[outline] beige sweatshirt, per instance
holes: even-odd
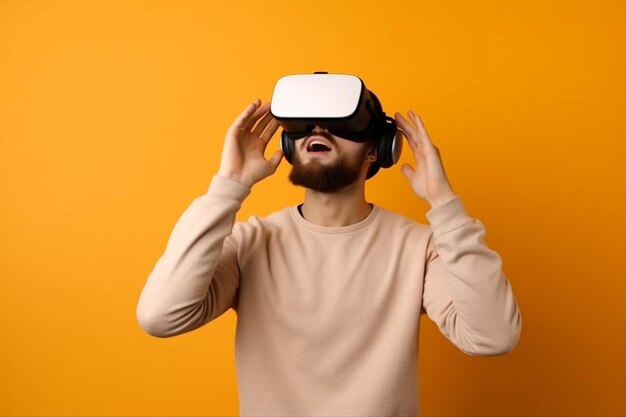
[[[419,416],[417,355],[420,315],[426,313],[451,342],[468,355],[498,355],[510,352],[517,343],[521,328],[521,315],[510,284],[502,270],[501,257],[484,243],[485,229],[479,220],[469,217],[459,196],[427,213],[429,227],[375,205],[366,219],[345,227],[324,227],[307,222],[293,205],[263,218],[253,216],[246,222],[236,222],[236,214],[251,188],[230,179],[215,175],[206,194],[196,198],[177,221],[164,252],[150,274],[138,300],[137,319],[142,328],[152,336],[169,337],[191,331],[215,319],[231,308],[237,313],[235,351],[241,416]]]

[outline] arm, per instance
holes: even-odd
[[[407,164],[402,166],[402,171],[419,197],[429,202],[431,209],[427,214],[433,232],[428,246],[424,282],[423,308],[445,336],[464,352],[471,355],[496,355],[510,352],[518,341],[521,330],[521,315],[509,282],[502,271],[502,261],[498,254],[486,246],[484,240],[485,230],[482,224],[468,215],[459,197],[453,192],[442,164],[439,150],[432,142],[420,118],[409,110],[413,125],[399,113],[395,113],[399,129],[406,137],[415,157],[416,169]]]
[[[236,248],[236,235],[232,234],[236,213],[239,209],[243,200],[250,192],[249,188],[225,177],[215,176],[206,194],[195,199],[176,223],[164,252],[150,274],[140,296],[136,310],[137,319],[141,327],[149,334],[158,337],[169,337],[191,331],[218,317],[230,308],[236,301],[239,279]]]
[[[426,215],[430,222],[433,233],[428,245],[423,299],[423,305],[427,314],[437,325],[442,333],[462,351],[470,355],[500,355],[510,352],[518,342],[521,330],[521,314],[512,291],[511,285],[502,271],[502,259],[496,252],[487,247],[484,241],[485,229],[481,222],[468,216],[463,204],[458,196],[444,204],[430,210]]]
[[[193,330],[213,320],[238,303],[239,271],[237,259],[237,235],[233,231],[237,212],[254,184],[275,172],[283,154],[279,151],[266,161],[264,154],[267,144],[279,126],[269,111],[269,102],[260,107],[260,100],[255,100],[236,119],[227,132],[219,172],[214,177],[206,194],[195,199],[175,225],[165,250],[152,271],[140,295],[136,309],[136,316],[139,324],[149,334],[159,337],[170,337]]]

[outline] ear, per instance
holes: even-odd
[[[371,146],[367,153],[366,154],[366,160],[370,162],[373,162],[377,160],[377,146],[375,145],[371,145]]]

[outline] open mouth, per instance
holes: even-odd
[[[307,150],[309,152],[315,152],[313,153],[322,152],[327,152],[331,151],[331,148],[327,145],[321,141],[314,140],[308,145]]]

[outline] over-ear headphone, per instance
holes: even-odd
[[[366,178],[368,179],[374,176],[378,172],[380,168],[388,168],[395,164],[399,159],[402,148],[402,137],[397,127],[395,120],[385,114],[377,97],[372,91],[368,91],[373,100],[368,100],[367,107],[372,115],[368,131],[371,135],[372,141],[376,144],[377,158],[372,164],[369,169]],[[281,134],[280,146],[285,158],[289,163],[293,164],[293,156],[295,153],[295,145],[294,140],[289,137],[287,133],[283,130]]]
[[[398,129],[394,119],[386,115],[376,95],[372,91],[368,91],[375,102],[372,109],[373,120],[378,128],[377,143],[377,160],[371,165],[366,178],[368,179],[375,175],[380,168],[389,168],[397,162],[400,156],[402,148],[402,137]]]

